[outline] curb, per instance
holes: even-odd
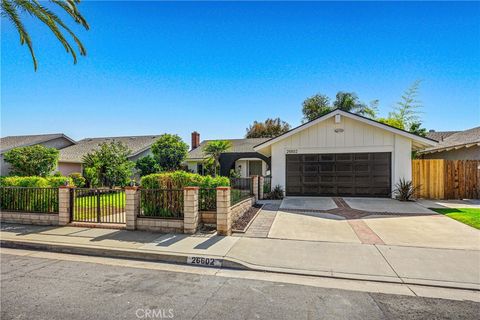
[[[429,280],[419,279],[416,281],[413,279],[388,278],[383,276],[375,276],[355,274],[346,274],[329,272],[288,269],[275,267],[268,267],[251,264],[247,262],[223,256],[215,259],[221,260],[221,269],[231,269],[273,273],[280,274],[327,278],[347,280],[362,281],[396,284],[415,285],[427,287],[464,290],[473,291],[480,291],[480,285],[467,283],[463,284],[452,282],[442,282],[434,280]],[[156,262],[184,265],[192,265],[187,262],[187,255],[177,254],[166,254],[124,249],[104,248],[94,248],[86,246],[76,246],[29,241],[7,240],[0,240],[0,247],[19,249],[33,250],[93,256]],[[195,256],[203,256],[199,254]]]

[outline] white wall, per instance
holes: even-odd
[[[272,162],[272,186],[281,185],[285,191],[286,169],[286,153],[306,154],[313,153],[350,153],[373,152],[392,152],[392,185],[396,183],[400,177],[411,180],[411,140],[382,129],[342,116],[340,123],[335,123],[335,117],[330,118],[282,140],[276,143],[271,146]],[[343,132],[336,133],[334,129],[343,129]]]

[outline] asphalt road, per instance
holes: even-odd
[[[475,302],[446,300],[331,289],[283,283],[154,270],[110,265],[5,254],[1,254],[1,319],[201,319],[441,319],[477,319],[480,313],[480,304]]]

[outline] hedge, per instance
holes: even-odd
[[[187,186],[197,186],[201,188],[215,188],[219,186],[230,186],[230,180],[226,177],[219,177],[203,176],[198,174],[185,172],[186,171],[176,171],[174,172],[152,174],[142,177],[140,183],[141,187],[148,189],[182,189]]]
[[[230,186],[230,180],[226,177],[219,177],[203,176],[198,174],[190,173],[183,171],[176,171],[167,173],[151,174],[141,178],[141,187],[148,189],[171,189],[180,190],[187,186],[197,186],[201,188],[200,191],[199,204],[200,210],[211,210],[215,208],[216,204],[216,192],[207,189],[212,189],[221,186]],[[173,217],[177,213],[171,208],[183,208],[183,192],[178,193],[158,192],[154,194],[144,193],[141,201],[142,213],[147,216]]]
[[[24,177],[14,176],[9,176],[5,177],[0,177],[0,186],[5,187],[9,186],[16,187],[35,187],[39,188],[56,187],[64,186],[67,181],[69,185],[74,185],[73,180],[69,177],[60,177],[52,176],[44,178],[45,177],[33,176]]]

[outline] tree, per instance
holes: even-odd
[[[133,173],[134,163],[128,160],[128,158],[131,152],[126,145],[119,141],[113,141],[109,143],[105,142],[99,145],[99,148],[90,153],[87,153],[83,158],[84,175],[89,182],[89,186],[106,186],[110,187],[117,186],[124,186],[128,184]]]
[[[207,156],[207,158],[212,159],[209,161],[213,161],[214,167],[214,176],[216,176],[218,168],[219,168],[219,159],[221,154],[227,151],[231,148],[231,142],[227,140],[217,140],[215,141],[211,141],[206,144],[202,149],[203,153]]]
[[[336,94],[336,98],[333,104],[334,108],[349,112],[355,113],[359,115],[368,117],[375,118],[376,114],[376,105],[378,104],[378,100],[373,101],[369,107],[364,103],[360,102],[358,96],[353,92],[343,92],[341,91]]]
[[[77,61],[76,53],[69,41],[65,37],[64,32],[70,35],[73,40],[77,45],[80,55],[86,56],[86,49],[75,34],[63,21],[59,16],[50,9],[43,5],[38,0],[1,0],[0,8],[1,16],[8,18],[19,34],[21,45],[26,44],[30,52],[36,72],[38,66],[31,39],[23,23],[19,13],[26,13],[45,24],[60,42],[68,53],[72,54],[74,65]],[[62,11],[71,17],[74,21],[82,26],[88,31],[89,25],[76,6],[80,3],[80,0],[50,0],[54,5]]]
[[[380,118],[379,121],[410,132],[416,134],[424,136],[426,135],[427,130],[421,127],[421,123],[418,109],[422,107],[421,102],[417,100],[421,80],[417,80],[404,92],[394,111],[390,112],[387,118]]]
[[[10,150],[4,154],[4,160],[10,164],[12,168],[11,172],[13,175],[26,176],[40,176],[44,177],[47,176],[57,167],[59,155],[59,151],[54,148],[49,148],[42,145],[35,145],[33,146],[19,147]]]
[[[141,177],[149,174],[156,173],[160,171],[160,167],[153,156],[149,155],[146,156],[141,158],[139,158],[136,162],[135,167],[139,172]]]
[[[315,119],[331,111],[332,109],[330,105],[330,99],[325,95],[321,94],[317,94],[313,96],[306,99],[302,104],[303,122],[307,122]]]
[[[254,123],[247,128],[246,138],[272,138],[282,134],[290,130],[291,126],[287,122],[283,121],[279,118],[272,119],[268,118],[265,122],[260,122],[254,121]]]
[[[159,166],[161,170],[166,171],[170,171],[177,170],[180,166],[182,162],[186,159],[188,152],[188,145],[177,135],[167,134],[163,134],[156,140],[151,149],[155,159]]]

